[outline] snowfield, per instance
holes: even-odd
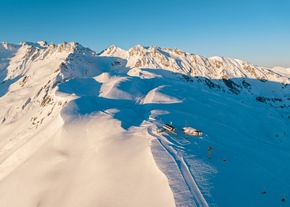
[[[205,58],[176,49],[136,46],[126,51],[113,45],[99,54],[76,43],[49,44],[45,42],[31,43],[24,42],[18,45],[0,42],[0,206],[15,207],[47,206],[72,207],[108,206],[112,207],[155,206],[202,207],[213,206],[228,207],[287,206],[290,201],[290,167],[288,163],[290,159],[290,81],[289,69],[259,67],[241,60],[222,57]],[[189,136],[182,131],[184,127],[203,130],[202,137]],[[177,129],[173,132],[161,130],[163,125],[171,123]]]

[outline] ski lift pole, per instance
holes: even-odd
[[[212,153],[212,152],[214,148],[213,146],[210,146],[207,148],[208,152],[208,159],[211,159]]]

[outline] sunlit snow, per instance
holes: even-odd
[[[116,207],[207,206],[238,207],[253,206],[285,206],[289,204],[290,188],[290,139],[290,82],[289,69],[258,67],[245,61],[222,57],[205,58],[176,49],[160,48],[156,46],[146,47],[138,45],[126,51],[113,45],[99,54],[76,43],[48,44],[44,42],[32,43],[24,43],[18,44],[0,43],[0,206],[6,207],[57,206],[62,207],[107,206]],[[183,127],[202,130],[202,136],[189,136],[184,132]],[[165,123],[177,128],[171,132],[162,129]]]

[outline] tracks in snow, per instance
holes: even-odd
[[[196,206],[201,207],[208,207],[208,204],[205,199],[197,185],[192,174],[191,173],[188,166],[185,161],[182,155],[178,154],[178,152],[171,146],[170,145],[167,140],[166,140],[160,136],[154,133],[151,127],[148,127],[148,132],[151,136],[155,137],[164,150],[170,155],[176,164],[180,173],[182,176],[185,183],[189,189],[194,199]]]

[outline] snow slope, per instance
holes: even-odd
[[[76,43],[48,44],[44,42],[32,43],[23,42],[19,45],[0,43],[0,206],[134,206],[286,206],[290,193],[290,166],[286,164],[290,157],[290,89],[289,85],[290,77],[286,69],[277,68],[269,69],[252,65],[244,61],[228,58],[217,57],[205,58],[187,53],[177,49],[163,49],[155,46],[145,47],[138,45],[126,51],[114,46],[107,49],[98,54]],[[184,126],[203,130],[203,137],[189,137],[181,132]],[[157,129],[170,122],[177,128],[176,133],[157,133]],[[209,145],[213,147],[210,158],[208,150]]]

